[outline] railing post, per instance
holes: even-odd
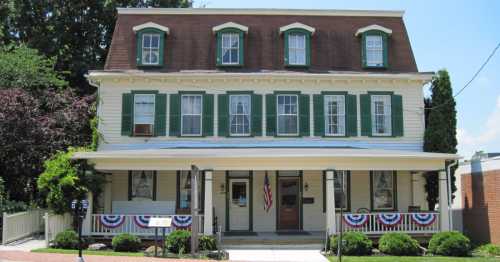
[[[3,221],[1,222],[3,222],[2,226],[3,224],[2,231],[2,243],[3,245],[6,244],[7,232],[6,233],[7,227],[7,212],[3,212]]]
[[[49,229],[50,231],[49,222],[49,213],[47,212],[45,212],[44,217],[44,229],[45,241],[45,245],[48,249],[49,245]]]

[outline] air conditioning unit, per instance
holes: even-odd
[[[134,127],[134,135],[139,136],[152,136],[153,134],[153,125],[151,124],[135,124]]]

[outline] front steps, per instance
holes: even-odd
[[[222,236],[222,246],[226,249],[299,249],[305,249],[318,250],[324,248],[324,233],[320,232],[309,232],[308,234],[300,235],[282,235],[272,232],[261,232],[254,235],[240,235]]]

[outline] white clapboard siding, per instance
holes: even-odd
[[[411,82],[395,82],[357,81],[333,84],[328,81],[307,81],[303,82],[295,81],[288,82],[284,81],[264,82],[243,81],[239,82],[230,81],[226,82],[219,81],[217,82],[199,81],[193,84],[153,81],[148,82],[139,80],[132,82],[123,80],[119,81],[102,81],[100,89],[100,120],[99,127],[104,139],[104,143],[145,143],[145,137],[130,137],[121,135],[121,122],[122,94],[135,90],[157,90],[168,95],[177,93],[181,91],[205,91],[211,94],[223,94],[227,91],[253,91],[257,94],[270,94],[276,91],[300,91],[304,94],[310,94],[311,109],[313,102],[312,95],[321,93],[323,91],[346,91],[357,96],[358,114],[358,134],[361,126],[359,95],[372,91],[391,91],[403,97],[404,131],[404,137],[395,137],[379,138],[358,136],[345,138],[335,138],[336,141],[350,141],[387,144],[393,143],[400,144],[403,149],[407,143],[409,150],[421,150],[424,132],[423,99],[423,93],[421,83]],[[168,136],[170,95],[167,99],[167,136],[147,138],[148,142],[187,139]],[[214,134],[217,134],[217,96],[214,98]],[[198,140],[214,140],[213,136],[203,138],[194,138]],[[313,135],[313,119],[311,110],[310,124]],[[271,139],[265,136],[253,138],[259,140]],[[265,114],[263,120],[263,128],[265,134]],[[217,137],[217,139],[231,139],[224,137]],[[265,108],[265,96],[262,103]]]

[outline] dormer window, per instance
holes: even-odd
[[[284,61],[286,66],[294,67],[293,66],[305,67],[310,65],[310,38],[315,33],[315,29],[309,26],[299,23],[294,23],[289,25],[281,27],[280,30],[280,34],[284,32]]]
[[[165,35],[169,33],[169,28],[159,25],[155,23],[150,22],[144,24],[133,27],[133,29],[136,35],[136,41],[137,45],[136,58],[137,66],[142,67],[154,67],[163,66],[164,49]]]
[[[355,36],[361,36],[361,40],[362,46],[361,45],[362,66],[365,68],[388,68],[388,37],[392,34],[392,30],[381,26],[375,25],[365,27],[361,28],[356,32]]]
[[[216,60],[217,66],[243,66],[244,62],[244,34],[248,32],[248,27],[236,23],[230,22],[211,28],[216,35],[217,39],[217,55]]]

